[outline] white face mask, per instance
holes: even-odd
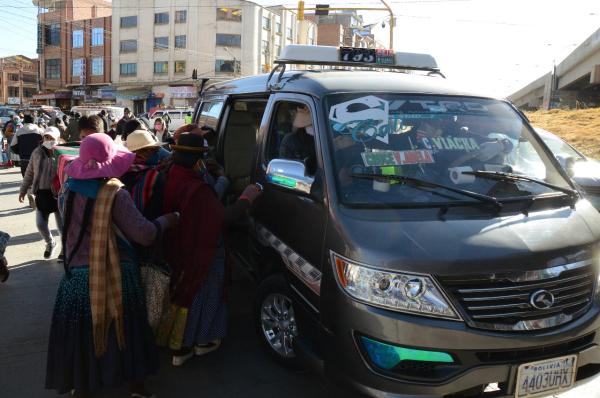
[[[314,128],[311,124],[310,126],[306,126],[305,129],[306,133],[311,136],[313,136],[315,135]]]
[[[52,149],[55,145],[56,147],[56,141],[52,140],[53,141],[44,141],[42,145],[48,149]]]

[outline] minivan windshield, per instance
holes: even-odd
[[[461,201],[476,202],[476,196],[461,194],[465,191],[499,200],[529,198],[545,194],[569,191],[570,185],[553,164],[550,157],[517,112],[505,102],[490,99],[450,96],[352,93],[329,95],[326,100],[329,133],[338,188],[342,203],[350,205],[395,205],[408,206],[421,204],[430,205]],[[405,183],[416,180],[430,184]],[[390,176],[402,176],[396,179]]]

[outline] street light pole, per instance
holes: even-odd
[[[389,44],[390,50],[393,50],[394,46],[394,27],[395,23],[393,11],[391,7],[389,5],[385,0],[380,0],[388,11],[390,15],[390,33]]]

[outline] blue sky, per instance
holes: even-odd
[[[441,68],[448,78],[470,89],[494,96],[504,96],[510,94],[551,69],[553,61],[559,62],[579,44],[600,27],[600,0],[390,0],[391,5],[397,18],[395,37],[395,50],[402,51],[427,52],[436,57]],[[0,56],[12,55],[18,53],[28,56],[35,56],[36,42],[36,9],[29,0],[0,0]],[[388,27],[382,28],[381,21],[386,19],[386,13],[370,12],[365,14],[367,22],[378,22],[376,33],[381,40],[387,43]],[[330,4],[354,7],[366,6],[371,7],[380,4],[375,0],[330,0]],[[260,4],[269,5],[282,3],[275,0],[258,0]],[[295,2],[288,2],[288,6],[295,6]]]

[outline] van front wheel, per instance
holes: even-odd
[[[294,349],[294,341],[298,334],[298,327],[295,315],[293,304],[289,294],[289,289],[286,281],[283,275],[277,274],[269,277],[261,283],[258,290],[255,314],[259,338],[263,346],[267,351],[269,355],[282,364],[288,366],[297,367],[297,358]]]

